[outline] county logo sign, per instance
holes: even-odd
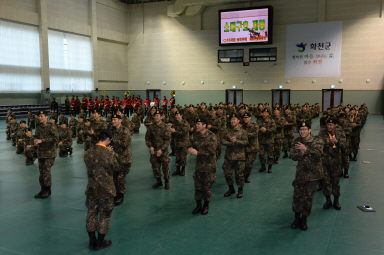
[[[305,45],[302,41],[301,43],[295,45],[299,48],[298,51],[299,52],[301,53],[305,51],[307,44],[306,42]]]

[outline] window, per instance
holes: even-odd
[[[23,92],[27,91],[34,92],[41,91],[40,58],[40,49],[38,28],[34,26],[4,21],[0,19],[0,92]]]
[[[219,50],[218,53],[218,63],[222,63],[239,62],[243,62],[244,50],[242,49],[235,49],[233,50]]]
[[[255,48],[250,50],[249,52],[250,62],[273,62],[277,60],[277,48]]]
[[[48,35],[49,60],[50,76],[50,91],[89,91],[93,90],[93,80],[92,78],[93,66],[91,40],[89,37],[76,35],[68,33],[49,30]]]

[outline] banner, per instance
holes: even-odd
[[[290,25],[287,25],[286,34],[286,77],[340,77],[342,38],[342,22],[325,22],[323,23],[317,23]]]

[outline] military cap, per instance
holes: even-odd
[[[269,114],[269,110],[266,108],[265,108],[261,111],[264,112],[268,112]]]
[[[47,115],[46,111],[42,110],[40,110],[38,114],[39,115],[43,114],[46,115]]]
[[[306,122],[302,122],[300,125],[300,129],[302,127],[308,127],[306,128],[311,129],[311,127],[310,123]]]
[[[243,118],[249,118],[252,116],[247,112],[245,112],[243,116]]]
[[[111,117],[114,118],[122,119],[120,115],[116,114],[115,114]]]
[[[196,122],[200,122],[206,124],[208,123],[206,119],[204,118],[198,118]]]
[[[337,124],[337,122],[338,122],[335,118],[331,117],[327,119],[326,123],[329,124],[327,123]]]
[[[99,112],[95,109],[91,111],[93,112],[91,113],[97,113]]]
[[[161,113],[159,109],[156,109],[155,113],[154,114],[154,115],[158,114],[161,115]]]
[[[339,118],[346,118],[346,114],[344,112],[340,112],[339,114]]]
[[[182,113],[181,112],[177,110],[175,113],[175,115],[179,114],[182,115]]]
[[[104,129],[100,131],[99,134],[99,141],[102,137],[106,137],[112,139],[112,135],[111,134],[107,129]]]
[[[231,118],[231,119],[235,117],[235,118],[240,119],[240,118],[237,114],[233,113],[230,118]]]
[[[20,124],[22,123],[26,123],[26,121],[24,120],[22,120],[21,119]]]
[[[32,133],[32,128],[27,128],[27,131],[31,131]]]

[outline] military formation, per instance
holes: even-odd
[[[149,161],[152,167],[155,182],[151,188],[170,190],[170,176],[185,176],[187,165],[187,154],[195,155],[196,163],[193,175],[195,191],[194,197],[196,206],[191,213],[206,215],[212,198],[211,188],[215,181],[218,168],[218,159],[224,154],[223,172],[228,189],[223,195],[228,198],[234,194],[240,199],[244,196],[244,186],[249,184],[254,163],[258,154],[261,167],[258,171],[271,174],[273,166],[279,163],[280,158],[289,158],[298,162],[293,183],[294,191],[292,208],[296,216],[291,228],[307,229],[307,218],[311,213],[313,193],[321,189],[325,197],[324,209],[334,208],[340,210],[340,177],[349,178],[349,162],[357,160],[360,138],[360,132],[367,120],[368,110],[365,104],[360,107],[351,105],[334,107],[323,112],[320,121],[320,131],[318,135],[313,135],[311,130],[312,120],[320,115],[320,104],[288,105],[270,107],[268,103],[255,105],[209,104],[202,103],[197,105],[182,106],[174,104],[167,107],[150,107],[144,110],[140,105],[132,113],[131,119],[125,110],[117,109],[113,112],[104,113],[97,109],[90,111],[84,108],[72,113],[69,119],[62,113],[58,116],[55,108],[49,113],[42,111],[36,114],[28,113],[28,121],[17,122],[15,116],[10,109],[7,115],[7,139],[12,141],[17,153],[24,153],[27,166],[38,160],[40,173],[39,182],[42,190],[34,198],[48,198],[51,194],[51,168],[55,161],[57,148],[61,157],[72,156],[72,145],[73,141],[84,146],[84,160],[87,166],[88,184],[86,193],[88,214],[86,225],[90,240],[89,247],[93,249],[102,249],[111,245],[111,241],[103,240],[109,229],[110,216],[114,207],[123,203],[126,190],[126,177],[132,165],[132,134],[139,133],[141,122],[146,126],[145,143],[149,150]],[[175,167],[171,173],[170,156],[175,156]]]

